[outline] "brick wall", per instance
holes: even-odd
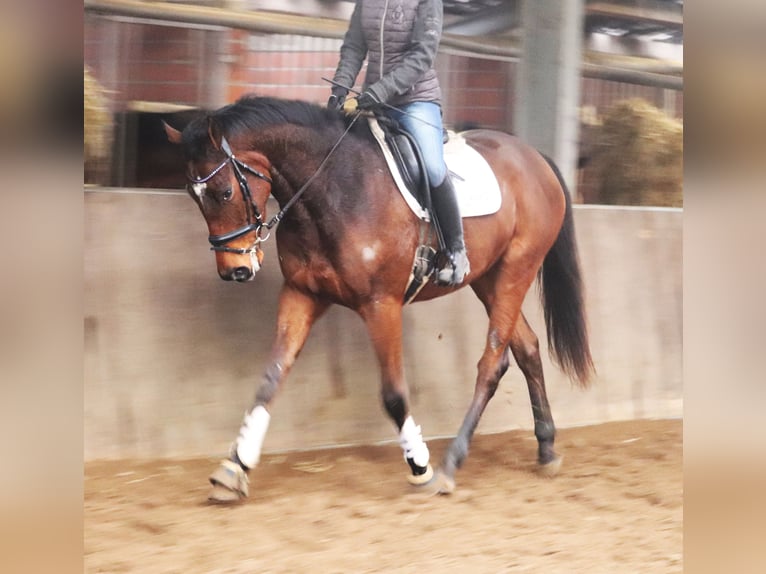
[[[265,35],[234,32],[229,37],[228,78],[227,101],[232,101],[247,93],[310,101],[320,103],[325,102],[329,94],[330,85],[323,81],[322,77],[332,78],[337,64],[340,40],[284,35]]]
[[[118,108],[135,99],[205,107],[218,107],[248,93],[324,102],[330,87],[320,78],[333,76],[341,41],[301,36],[258,34],[241,31],[199,26],[155,25],[87,15],[85,21],[84,60],[102,84],[112,91]],[[492,59],[441,53],[436,61],[444,90],[445,120],[452,124],[468,122],[512,131],[515,63]],[[683,116],[683,92],[588,78],[582,80],[582,104],[602,113],[615,101],[632,97],[642,97],[679,118]]]
[[[149,23],[132,19],[85,15],[84,59],[94,75],[110,93],[114,112],[119,113],[129,108],[131,102],[140,101],[185,105],[213,109],[235,100],[244,94],[251,93],[323,103],[328,96],[330,87],[321,77],[332,77],[337,63],[340,40],[291,35],[260,34],[209,26]],[[482,126],[513,132],[515,81],[515,63],[492,58],[480,58],[441,52],[436,63],[443,89],[444,119],[447,126]],[[596,115],[602,115],[614,102],[631,97],[642,97],[675,117],[683,117],[683,92],[588,78],[582,78],[582,106],[591,106]],[[115,145],[126,144],[126,139],[117,137]],[[128,178],[130,184],[138,186],[139,181]],[[122,148],[117,155],[132,152]]]
[[[452,125],[471,124],[486,127],[493,127],[513,132],[513,104],[515,64],[497,60],[475,58],[466,56],[440,54],[438,65],[444,96],[445,122]]]

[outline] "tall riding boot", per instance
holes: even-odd
[[[436,283],[443,286],[453,286],[462,283],[465,277],[470,271],[470,267],[466,252],[463,234],[463,228],[454,188],[448,173],[443,182],[432,190],[432,205],[446,245],[447,264],[437,272]]]

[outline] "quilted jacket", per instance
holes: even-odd
[[[441,101],[441,91],[434,66],[434,62],[441,37],[443,16],[442,0],[357,0],[340,52],[340,59],[334,78],[336,82],[346,86],[353,86],[366,57],[368,62],[363,89],[370,89],[380,101],[395,106],[416,101]]]

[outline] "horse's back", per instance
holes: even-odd
[[[557,194],[562,191],[557,178],[544,156],[536,149],[517,136],[502,131],[486,129],[476,129],[460,133],[461,136],[489,162],[501,184],[511,179],[518,179],[532,183],[536,181],[541,185],[554,188],[547,191]],[[516,186],[517,192],[523,192],[525,188],[521,186]]]
[[[495,216],[506,228],[511,224],[515,238],[523,234],[530,234],[525,243],[540,241],[550,245],[555,239],[561,226],[566,206],[566,192],[548,161],[539,151],[516,136],[501,131],[485,129],[475,129],[459,134],[488,161],[497,179],[502,193],[502,206]]]

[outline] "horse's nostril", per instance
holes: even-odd
[[[241,266],[236,268],[233,272],[232,276],[235,281],[243,281],[247,280],[251,277],[252,273],[250,269],[244,266]]]

